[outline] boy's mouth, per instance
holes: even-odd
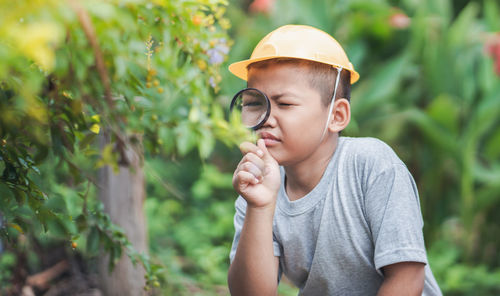
[[[272,146],[277,144],[280,142],[281,142],[277,137],[272,134],[268,132],[261,132],[260,134],[259,132],[259,137],[265,141],[266,146]]]

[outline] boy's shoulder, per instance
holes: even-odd
[[[340,137],[340,153],[346,155],[340,159],[342,159],[350,163],[354,162],[354,165],[366,167],[367,166],[374,166],[380,169],[392,166],[396,164],[399,165],[404,164],[389,145],[379,139],[371,137]]]

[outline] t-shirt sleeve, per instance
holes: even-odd
[[[234,224],[235,232],[231,249],[229,257],[230,257],[230,264],[233,260],[236,252],[245,218],[246,208],[246,202],[240,195],[235,203],[235,207]],[[280,244],[276,240],[276,238],[273,234],[273,245],[274,255],[278,257],[281,255],[281,249]]]
[[[372,234],[374,246],[374,263],[377,270],[381,274],[381,268],[388,265],[401,262],[419,262],[427,264],[422,228],[423,224],[417,188],[413,178],[404,164],[396,163],[377,174],[369,184],[365,198],[366,215]]]

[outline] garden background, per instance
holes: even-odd
[[[252,135],[227,115],[229,100],[246,83],[228,73],[227,64],[249,57],[254,46],[269,31],[288,23],[313,25],[333,35],[344,47],[361,78],[352,90],[352,120],[344,135],[377,137],[387,142],[405,162],[417,182],[425,224],[424,231],[431,268],[445,295],[500,295],[500,130],[500,4],[495,0],[357,0],[331,1],[239,0],[157,1],[125,0],[91,1],[22,0],[0,2],[0,295],[81,295],[118,294],[120,287],[130,295],[228,295],[226,280],[233,229],[233,208],[236,195],[231,186],[232,172],[240,157],[236,143]],[[280,295],[296,295],[297,290],[285,282],[280,285]]]

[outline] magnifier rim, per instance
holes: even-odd
[[[234,96],[231,102],[230,107],[230,113],[234,107],[236,100],[241,93],[248,90],[254,90],[263,95],[266,100],[267,105],[268,107],[264,118],[256,125],[252,127],[248,127],[254,130],[258,129],[266,122],[270,115],[270,111],[271,107],[270,101],[266,94],[256,88],[254,88],[248,87],[250,88],[245,88],[237,92]]]

